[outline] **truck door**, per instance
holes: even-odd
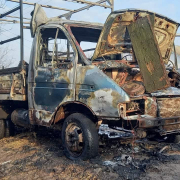
[[[35,61],[33,93],[34,102],[34,108],[36,119],[39,121],[35,121],[39,124],[44,123],[42,122],[49,123],[54,112],[57,106],[63,102],[72,101],[75,99],[75,90],[74,86],[75,70],[75,62],[77,58],[77,53],[74,45],[72,41],[68,36],[66,31],[64,27],[60,27],[56,28],[51,27],[49,28],[40,29],[40,33],[38,39],[38,43],[37,58]]]

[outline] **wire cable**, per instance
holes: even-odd
[[[7,35],[6,34],[2,32],[0,33],[9,38],[11,37]],[[31,48],[31,47],[24,45],[25,47],[30,48]],[[20,42],[17,43],[20,44]]]
[[[5,33],[7,31],[14,35],[18,36],[18,34],[12,33],[11,30],[5,29],[1,27],[1,29],[4,29]],[[33,41],[27,40],[25,37],[24,40],[31,42]]]

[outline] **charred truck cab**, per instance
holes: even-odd
[[[173,64],[170,60],[171,51],[176,33],[179,24],[171,19],[155,13],[143,10],[131,9],[112,12],[107,19],[105,25],[93,23],[72,21],[55,18],[48,19],[40,5],[36,4],[34,10],[31,22],[31,33],[34,38],[29,65],[24,62],[23,69],[6,69],[0,71],[0,78],[1,82],[0,91],[1,109],[0,120],[0,137],[4,137],[11,133],[10,126],[11,123],[19,126],[30,127],[34,125],[38,125],[61,128],[62,136],[62,142],[66,156],[71,159],[86,159],[94,157],[98,154],[98,136],[105,136],[109,138],[143,138],[157,134],[174,136],[180,132],[180,91],[179,86],[180,75],[175,69]],[[84,43],[88,48],[92,43],[97,47],[84,49]]]

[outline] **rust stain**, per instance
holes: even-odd
[[[147,68],[151,75],[152,75],[154,70],[154,66],[153,66],[152,62],[147,62],[149,63],[146,63]]]

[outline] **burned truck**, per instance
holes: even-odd
[[[145,138],[157,135],[166,136],[172,139],[180,132],[180,75],[176,70],[170,58],[172,48],[179,23],[161,15],[144,10],[134,9],[129,9],[112,12],[108,17],[104,25],[95,23],[72,21],[59,18],[47,18],[45,13],[40,5],[36,4],[32,15],[31,24],[31,34],[34,39],[32,46],[29,64],[21,61],[21,66],[14,68],[4,69],[0,71],[0,112],[0,138],[8,136],[12,134],[14,125],[29,128],[36,126],[44,126],[56,128],[61,130],[62,142],[66,156],[71,159],[86,159],[94,157],[98,154],[99,138],[103,136],[112,139]],[[97,47],[83,50],[82,45],[85,41],[88,44],[95,43]],[[92,57],[86,56],[88,51],[94,51]],[[60,42],[65,42],[63,46],[59,46]]]

